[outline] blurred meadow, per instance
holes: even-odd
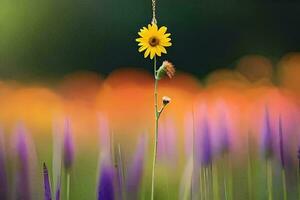
[[[135,40],[139,27],[147,24],[151,18],[150,1],[89,0],[85,1],[22,1],[0,0],[0,199],[46,199],[69,199],[73,200],[92,199],[121,199],[125,200],[150,199],[152,161],[154,141],[154,83],[151,63],[138,54]],[[173,46],[163,58],[158,59],[159,64],[166,59],[174,63],[177,71],[174,79],[160,79],[158,90],[160,101],[165,94],[172,99],[160,119],[158,130],[158,145],[155,186],[155,199],[169,200],[178,199],[206,200],[259,199],[277,200],[300,199],[300,78],[299,19],[300,4],[295,1],[284,2],[278,1],[201,1],[193,0],[188,3],[177,0],[165,0],[158,3],[160,25],[167,25],[172,35]]]
[[[295,53],[284,56],[275,69],[269,60],[261,56],[247,56],[239,60],[235,70],[222,69],[211,73],[201,81],[189,74],[178,72],[174,79],[161,81],[159,92],[170,96],[172,101],[162,116],[159,131],[158,157],[156,191],[156,199],[183,199],[191,197],[192,186],[197,184],[192,181],[197,169],[205,168],[212,169],[218,176],[208,175],[207,195],[219,195],[201,198],[208,199],[224,199],[223,176],[230,178],[230,191],[233,199],[263,199],[267,198],[266,187],[265,159],[270,160],[272,164],[273,199],[282,199],[281,169],[285,169],[288,199],[295,199],[298,194],[297,183],[299,182],[297,174],[298,167],[299,125],[299,94],[300,53]],[[1,81],[1,150],[1,159],[4,163],[1,173],[5,174],[8,195],[14,195],[17,189],[19,164],[18,143],[20,138],[25,137],[30,175],[29,177],[31,196],[41,199],[43,194],[42,173],[43,161],[47,164],[54,189],[56,175],[61,173],[62,181],[64,183],[64,168],[62,164],[64,147],[63,142],[65,134],[70,132],[73,139],[72,153],[74,157],[71,169],[70,199],[96,199],[99,180],[99,170],[106,159],[103,155],[112,155],[114,162],[119,163],[118,158],[122,159],[126,183],[133,181],[133,186],[125,189],[126,195],[139,195],[128,199],[147,199],[149,191],[153,134],[153,118],[152,99],[153,80],[148,72],[138,69],[123,69],[115,71],[105,78],[91,72],[76,72],[65,77],[55,87],[41,86],[41,84],[26,84],[13,81]],[[280,152],[280,132],[283,136],[284,166]],[[190,167],[192,158],[194,165],[200,167]],[[66,192],[62,183],[62,195]],[[115,186],[115,192],[119,194]]]

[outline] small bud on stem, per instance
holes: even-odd
[[[158,113],[158,117],[159,117],[166,106],[171,102],[171,98],[170,98],[166,96],[165,95],[162,99],[162,103],[163,103],[162,107],[159,111]]]
[[[164,107],[165,106],[171,102],[171,98],[167,97],[169,96],[164,96],[162,99]]]

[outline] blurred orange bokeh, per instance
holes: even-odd
[[[42,87],[38,85],[27,85],[12,81],[0,82],[0,115],[1,125],[5,128],[10,129],[19,121],[25,122],[27,126],[38,131],[31,131],[35,134],[51,134],[51,131],[41,131],[45,130],[51,130],[54,122],[68,116],[72,120],[76,137],[88,140],[94,137],[98,131],[99,115],[104,115],[108,117],[111,129],[118,135],[135,135],[145,132],[152,133],[154,120],[153,107],[153,78],[151,74],[139,69],[130,68],[116,70],[104,79],[96,73],[88,72],[79,72],[66,76],[56,87]],[[299,118],[300,82],[300,54],[294,53],[286,56],[280,61],[277,70],[268,59],[261,56],[248,56],[241,59],[238,63],[235,70],[218,70],[210,74],[202,81],[189,74],[178,72],[174,79],[164,79],[159,82],[159,100],[164,96],[169,96],[172,100],[161,117],[172,117],[181,138],[184,134],[184,119],[187,113],[192,112],[200,105],[205,104],[207,108],[207,113],[213,124],[218,121],[221,105],[226,106],[226,111],[230,118],[230,124],[232,132],[236,136],[234,140],[244,136],[249,132],[257,136],[259,129],[263,108],[268,105],[275,120],[278,115],[283,116],[288,124],[294,125]],[[242,144],[236,144],[237,149]]]

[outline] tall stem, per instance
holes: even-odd
[[[157,91],[158,81],[156,75],[157,70],[156,67],[156,55],[154,58],[154,77],[155,81],[154,90],[154,101],[155,119],[155,135],[154,142],[153,155],[152,172],[152,176],[151,193],[151,200],[154,200],[154,193],[155,175],[155,169],[157,153],[158,135],[158,121],[159,117],[158,108],[158,98]]]
[[[224,196],[225,200],[229,200],[229,194],[230,196],[229,191],[228,180],[229,174],[227,178],[226,174],[226,170],[228,174],[229,173],[228,160],[228,159],[226,155],[226,153],[224,153],[223,156],[222,165],[223,163],[223,168],[225,172],[223,172],[223,180],[224,192]]]
[[[66,178],[67,179],[66,182],[66,199],[69,200],[70,190],[70,173],[71,172],[67,171]]]
[[[254,199],[252,197],[252,169],[251,154],[249,133],[248,131],[247,140],[247,145],[248,149],[247,156],[247,161],[248,167],[247,167],[248,183],[248,196],[249,200],[250,200]]]
[[[266,165],[267,181],[268,196],[268,200],[272,200],[273,199],[272,190],[272,164],[270,159],[268,158],[267,157],[266,163],[267,167]]]
[[[281,171],[282,180],[283,194],[283,200],[287,200],[287,195],[286,180],[285,170],[283,167]]]
[[[119,185],[120,183],[121,194],[122,200],[126,200],[125,187],[124,189],[125,176],[123,165],[123,161],[122,157],[121,148],[120,144],[118,144],[118,160],[117,164],[118,168],[118,172],[120,176]]]
[[[298,163],[297,175],[298,181],[297,179],[298,191],[298,199],[300,200],[300,160],[299,158]]]
[[[214,200],[218,200],[220,199],[219,190],[218,169],[217,163],[212,163],[212,180],[213,184],[212,182],[213,186],[213,198]]]

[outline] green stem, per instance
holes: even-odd
[[[283,192],[283,200],[287,200],[287,194],[286,181],[286,177],[284,167],[281,171],[282,180]]]
[[[266,163],[267,167],[266,165],[267,170],[266,168],[267,177],[267,181],[268,195],[268,200],[272,200],[273,199],[272,194],[272,168],[271,164],[272,164],[270,159],[267,159]]]
[[[249,157],[250,157],[248,154],[248,174],[247,172],[248,176],[248,194],[249,200],[252,200],[252,172],[251,161]]]
[[[298,164],[297,175],[298,181],[297,179],[298,191],[298,200],[300,200],[300,160],[298,161],[299,163]]]
[[[226,175],[226,170],[228,174],[228,170],[229,170],[227,161],[228,161],[226,156],[224,152],[223,157],[222,163],[223,165],[223,178],[224,194],[225,200],[228,200],[229,198],[228,183],[227,183],[228,181]]]
[[[204,178],[205,194],[205,199],[207,200],[211,199],[210,190],[211,190],[210,186],[211,188],[210,175],[210,166],[205,166],[203,167],[204,171]]]
[[[158,98],[157,91],[158,81],[156,77],[156,70],[157,72],[156,65],[156,57],[154,57],[154,76],[155,80],[154,91],[154,100],[155,118],[155,135],[154,142],[153,155],[152,172],[152,176],[151,193],[151,200],[154,200],[154,193],[155,175],[155,169],[157,153],[158,135],[158,121],[159,117],[158,108]]]
[[[167,200],[171,199],[170,198],[169,187],[168,178],[168,174],[166,170],[165,173],[165,180],[166,184],[167,196]]]
[[[214,200],[218,200],[220,199],[219,192],[219,187],[218,176],[218,172],[217,163],[213,163],[212,166],[213,187],[213,198]]]
[[[70,173],[71,172],[67,171],[66,178],[66,200],[69,200],[70,192]]]
[[[230,200],[234,199],[233,198],[233,180],[232,165],[231,158],[228,152],[227,154],[228,170],[228,182],[229,196]]]
[[[121,176],[121,195],[123,200],[126,200],[125,187],[124,189],[125,177],[124,172],[123,161],[122,157],[121,148],[120,144],[118,144],[118,165],[117,165],[119,169],[118,169]]]
[[[203,169],[201,166],[200,169],[197,169],[201,172],[199,173],[200,175],[199,177],[200,181],[200,199],[203,200],[205,199],[205,188],[204,190],[205,186],[204,178],[203,178],[204,176]]]
[[[223,177],[224,175],[223,179],[224,183],[223,181],[224,186],[224,190],[225,200],[228,200],[228,191],[226,190],[228,190],[227,186],[227,182],[224,174]]]
[[[207,191],[207,199],[211,199],[211,178],[210,174],[211,176],[210,170],[211,166],[207,166],[205,169],[206,177]]]
[[[248,166],[247,168],[248,170],[247,169],[248,174],[247,172],[248,176],[248,194],[249,200],[252,200],[252,169],[251,154],[249,133],[248,132],[247,143],[248,150],[247,155],[247,162]]]

